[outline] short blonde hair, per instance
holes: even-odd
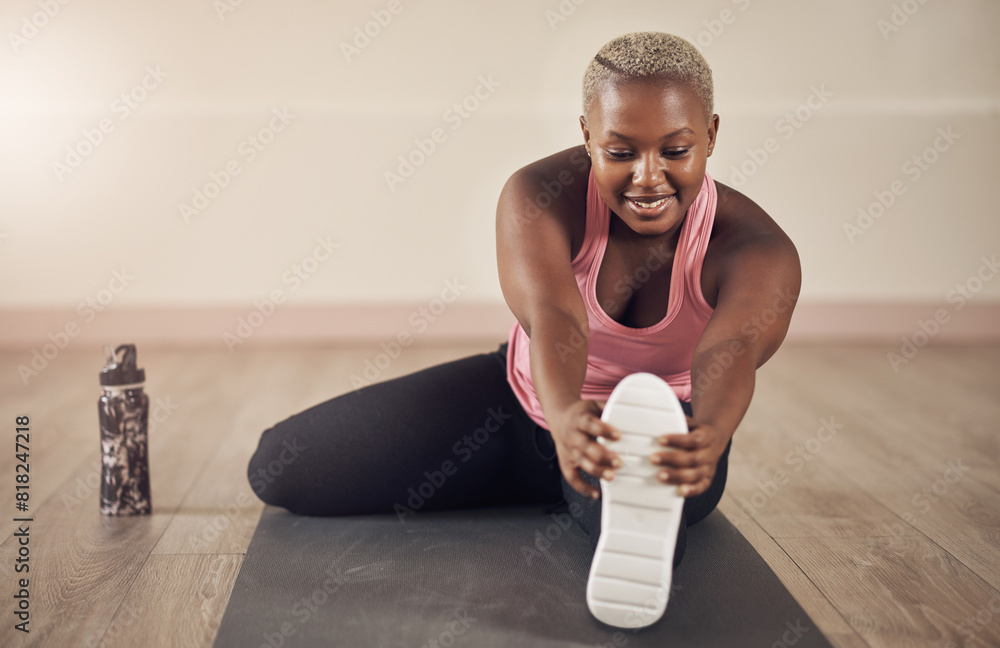
[[[596,100],[602,84],[608,81],[631,79],[658,78],[689,84],[698,95],[705,109],[706,121],[710,122],[714,109],[713,83],[711,69],[701,53],[688,41],[675,35],[659,32],[634,32],[620,36],[605,44],[587,66],[583,80],[583,115],[587,115]]]

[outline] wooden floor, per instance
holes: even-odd
[[[758,374],[756,397],[734,440],[727,491],[720,508],[740,529],[837,647],[930,646],[1000,646],[1000,347],[927,347],[894,373],[883,347],[786,345]],[[247,346],[232,354],[224,350],[140,351],[140,364],[146,368],[153,420],[150,445],[154,515],[141,518],[110,518],[99,515],[96,488],[98,472],[97,374],[104,361],[99,350],[63,352],[25,386],[16,366],[31,359],[26,353],[0,355],[0,404],[8,442],[0,460],[0,492],[9,497],[0,526],[0,646],[211,646],[262,507],[248,486],[244,470],[262,429],[291,414],[351,388],[350,376],[362,372],[379,347],[258,349]],[[31,417],[28,574],[14,572],[19,550],[14,504],[14,426],[18,414]],[[496,346],[486,343],[451,347],[408,347],[378,378],[387,378]],[[29,577],[30,635],[14,630],[18,578]]]

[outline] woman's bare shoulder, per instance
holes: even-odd
[[[728,249],[763,246],[767,247],[774,246],[794,250],[794,245],[778,224],[755,202],[739,191],[716,181],[718,200],[710,246],[723,247]]]
[[[512,175],[511,180],[516,180],[521,192],[531,194],[523,196],[540,208],[560,210],[562,208],[575,209],[585,203],[590,169],[590,160],[583,145],[568,148],[530,163],[519,169]]]
[[[524,225],[542,218],[556,223],[570,240],[571,258],[575,258],[585,236],[587,191],[590,169],[590,161],[584,146],[580,145],[563,150],[531,163],[517,170],[508,180],[501,196],[501,201],[505,206],[505,218],[513,220],[518,234],[525,234]]]
[[[587,179],[590,169],[590,160],[587,155],[585,146],[581,144],[557,152],[535,161],[523,167],[520,171],[526,171],[555,179],[562,177],[564,184],[571,184],[571,178],[575,181],[581,178]]]
[[[718,202],[711,236],[703,265],[702,283],[705,299],[712,307],[716,308],[720,287],[728,280],[746,281],[746,268],[759,268],[761,263],[794,284],[801,271],[797,252],[791,240],[774,220],[755,202],[740,192],[716,181]]]

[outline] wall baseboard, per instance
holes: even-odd
[[[403,337],[412,342],[440,343],[492,339],[503,340],[514,318],[503,303],[431,304],[297,306],[285,305],[268,314],[254,309],[227,307],[158,308],[110,308],[102,312],[49,309],[0,309],[0,349],[10,352],[41,350],[48,344],[58,347],[133,342],[147,347],[214,346],[235,350],[257,344],[335,344],[361,341],[386,342]],[[788,335],[787,341],[870,343],[901,343],[904,336],[921,346],[927,343],[1000,343],[1000,303],[967,304],[960,310],[942,303],[843,303],[798,303]],[[768,325],[767,319],[747,325],[759,330]]]

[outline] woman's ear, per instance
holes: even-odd
[[[714,114],[709,124],[708,135],[708,142],[707,155],[711,156],[715,146],[720,121],[719,114]]]
[[[584,143],[587,150],[588,157],[591,156],[590,148],[589,143],[590,136],[589,129],[586,122],[586,117],[582,114],[579,119],[584,139]]]

